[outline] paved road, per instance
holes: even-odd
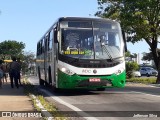
[[[160,118],[160,112],[154,112],[156,111],[160,111],[160,87],[155,87],[146,85],[134,84],[127,84],[125,88],[108,88],[104,91],[97,91],[77,90],[73,90],[63,91],[56,93],[54,93],[54,92],[44,88],[40,88],[45,94],[46,98],[51,102],[52,102],[57,105],[58,108],[63,111],[81,111],[81,113],[79,113],[84,115],[84,117],[80,119],[89,119],[94,120],[92,119],[98,120],[96,119],[104,120],[102,119],[113,120],[128,120],[128,117],[132,117],[134,116],[139,118],[132,118],[132,120],[134,119],[147,120],[149,119],[158,120],[157,116],[159,116]],[[38,81],[35,77],[33,77],[29,79],[32,83]],[[95,112],[97,113],[91,112],[87,112],[89,111],[97,111]],[[113,111],[115,112],[110,112]],[[89,117],[87,116],[90,115]]]

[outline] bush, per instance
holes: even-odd
[[[126,65],[126,74],[127,78],[131,78],[134,77],[133,72],[134,71],[138,70],[139,69],[139,65],[135,62],[127,62]]]
[[[133,72],[132,71],[128,71],[127,73],[126,71],[126,78],[129,79],[134,77]]]
[[[149,84],[155,84],[156,82],[156,78],[130,78],[132,79],[128,79],[125,81],[130,82],[142,83]]]

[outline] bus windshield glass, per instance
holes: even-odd
[[[122,57],[123,55],[123,46],[124,46],[121,33],[120,27],[118,23],[117,22],[109,21],[101,22],[103,21],[62,21],[60,24],[60,54],[62,54],[73,58],[88,59],[108,59]]]

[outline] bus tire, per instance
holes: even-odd
[[[98,91],[105,91],[105,88],[97,88]]]
[[[48,82],[46,81],[44,82],[46,87],[49,87],[50,86]]]
[[[40,79],[40,85],[43,86],[44,86],[44,80]]]
[[[44,86],[44,81],[41,79],[40,68],[38,65],[38,72],[39,84],[42,86]]]
[[[61,90],[58,88],[56,88],[56,86],[51,87],[53,88],[53,92],[59,92]]]

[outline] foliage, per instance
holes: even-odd
[[[52,103],[46,100],[41,91],[37,90],[39,89],[35,87],[35,86],[28,82],[27,77],[26,80],[25,78],[23,82],[24,86],[24,93],[28,95],[28,96],[31,95],[35,95],[36,97],[40,102],[44,108],[45,109],[53,115],[54,119],[55,120],[68,120],[67,116],[66,116],[59,112],[56,106]],[[33,99],[32,97],[33,104],[35,108],[39,111],[40,111],[43,109],[41,108],[38,106],[37,107],[36,101],[37,103],[36,99]],[[43,117],[43,114],[42,115]]]
[[[132,78],[133,76],[133,71],[135,71],[139,69],[139,65],[135,62],[126,62],[126,68],[127,78]]]
[[[11,55],[17,56],[21,54],[22,54],[24,47],[25,49],[25,44],[23,42],[19,42],[12,40],[6,40],[0,43],[0,54],[2,59],[10,59]]]
[[[126,74],[126,78],[129,79],[134,77],[134,75],[132,71],[127,71]]]
[[[126,80],[128,81],[126,82],[131,82],[140,83],[151,84],[155,84],[156,82],[156,78],[131,78]]]
[[[131,55],[130,51],[127,51],[125,54],[126,59],[127,58],[131,58],[130,59],[129,61],[133,61],[133,58],[137,58],[137,54],[136,53],[132,53]]]
[[[22,64],[22,72],[24,75],[27,71],[28,72],[29,65],[31,64],[32,65],[34,63],[35,59],[35,54],[34,53],[29,51],[30,52],[24,52],[20,55],[19,56],[20,60],[21,58]],[[30,66],[33,67],[35,66]]]
[[[150,61],[153,60],[153,56],[151,52],[148,53],[144,52],[143,55],[142,60],[146,61]]]
[[[95,15],[100,17],[113,19],[119,21],[121,24],[123,31],[128,34],[127,39],[128,42],[130,42],[134,43],[140,41],[145,40],[146,42],[149,46],[151,50],[155,64],[158,70],[159,75],[158,73],[157,83],[160,82],[160,60],[159,62],[160,56],[157,51],[158,41],[158,37],[160,34],[160,1],[158,0],[132,0],[134,1],[128,0],[96,0],[98,1],[99,9]]]
[[[128,71],[139,70],[139,65],[135,62],[126,62],[126,71]]]
[[[127,51],[125,54],[126,57],[130,57],[131,55],[130,51]]]
[[[130,41],[133,43],[134,43],[140,40],[144,39],[151,44],[153,42],[151,41],[150,41],[153,37],[154,36],[160,35],[159,25],[160,21],[160,11],[159,13],[160,5],[160,1],[158,0],[142,0],[144,1],[138,0],[133,0],[135,1],[127,0],[98,0],[99,7],[99,11],[95,14],[98,16],[102,16],[101,17],[114,19],[120,21],[122,27],[125,32],[129,34],[128,39],[129,37],[128,41]]]
[[[28,65],[34,62],[35,56],[35,54],[34,53],[29,51],[30,52],[24,52],[23,50],[25,47],[25,43],[21,42],[18,42],[14,40],[6,40],[0,43],[0,55],[1,59],[11,59],[11,56],[14,55],[15,57],[19,57],[22,63],[22,72],[23,74],[28,71]]]

